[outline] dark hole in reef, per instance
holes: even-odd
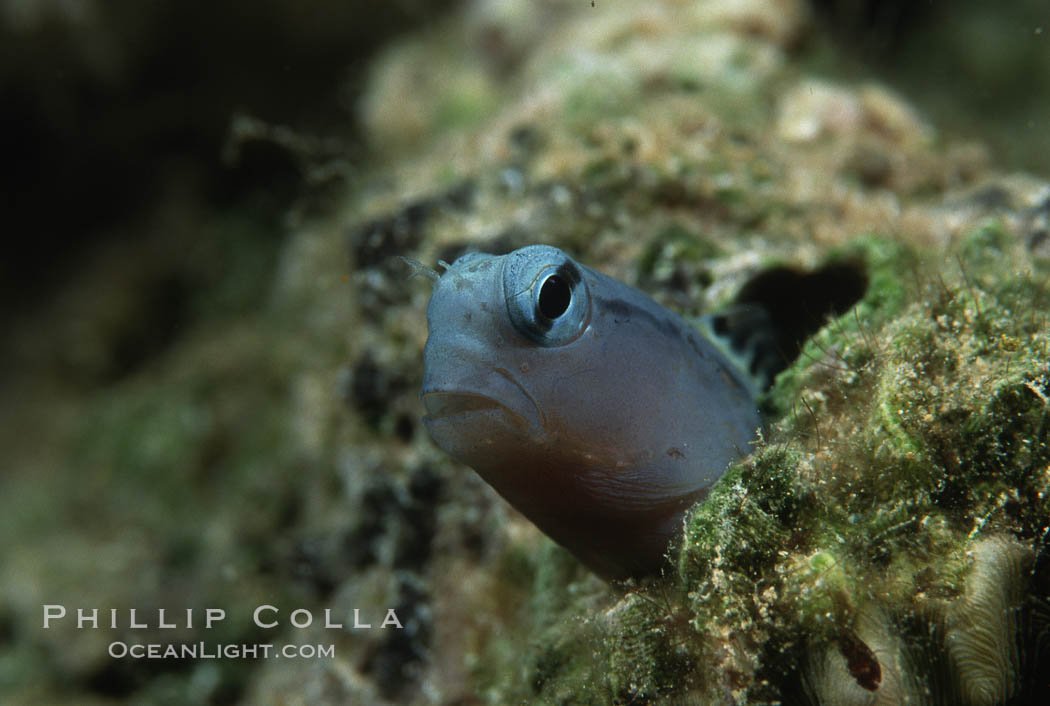
[[[772,325],[772,362],[768,364],[772,375],[789,366],[798,356],[805,341],[820,329],[828,318],[846,313],[865,294],[868,284],[868,277],[863,263],[858,261],[842,261],[828,264],[812,272],[790,267],[776,267],[761,272],[745,284],[736,297],[735,304],[756,306],[767,314]],[[719,334],[719,326],[726,327],[729,323],[717,316],[711,321],[715,332]]]
[[[349,408],[358,412],[371,427],[378,429],[380,423],[389,413],[390,400],[407,390],[414,384],[412,380],[379,364],[372,352],[366,351],[352,366],[343,378],[341,391],[345,402]],[[411,436],[411,428],[406,431]]]
[[[13,643],[16,637],[15,624],[12,616],[6,612],[0,611],[0,645],[5,645]]]
[[[812,7],[817,21],[835,41],[848,47],[851,52],[867,58],[872,61],[888,61],[895,51],[907,44],[909,38],[929,28],[930,23],[937,20],[939,10],[934,3],[918,3],[901,0],[813,0]]]
[[[175,675],[186,675],[196,662],[192,660],[164,659],[160,660],[132,660],[125,658],[107,660],[100,668],[85,675],[83,682],[85,688],[92,693],[118,700],[133,699],[143,693],[154,680]],[[209,694],[208,703],[236,703],[244,692],[244,680],[250,667],[222,667],[222,684]],[[262,638],[249,634],[242,637],[245,642],[256,640],[263,642]],[[245,660],[252,663],[256,660]]]
[[[711,322],[712,329],[714,333],[720,336],[724,336],[728,334],[729,330],[729,327],[727,319],[725,315],[717,315],[712,317]]]
[[[117,698],[122,697],[127,697],[142,687],[146,680],[144,675],[137,670],[130,668],[124,661],[110,660],[101,668],[88,676],[86,685],[90,691],[106,696]]]
[[[760,359],[756,357],[751,362],[749,367],[749,371],[753,376],[759,373],[761,369],[761,363]]]
[[[395,436],[402,442],[407,443],[411,442],[415,428],[415,422],[413,417],[407,414],[399,414],[395,420],[394,431]]]
[[[391,628],[384,631],[378,643],[370,646],[360,666],[361,670],[373,678],[382,696],[390,700],[396,700],[415,689],[418,683],[419,667],[425,660],[431,637],[430,596],[417,582],[405,577],[400,583],[397,604],[394,609],[398,619],[404,627],[400,629]]]
[[[409,501],[400,507],[403,520],[399,525],[400,531],[395,543],[393,562],[395,569],[420,569],[426,565],[431,555],[433,538],[437,523],[436,509],[440,502],[440,495],[444,487],[444,480],[428,466],[422,466],[412,472],[408,485]]]
[[[170,273],[158,277],[142,286],[136,293],[137,304],[133,312],[118,322],[105,341],[108,356],[99,376],[102,382],[113,382],[134,372],[147,363],[161,355],[178,337],[188,317],[191,284],[178,274]]]
[[[530,157],[540,152],[545,146],[547,141],[545,133],[534,125],[522,124],[512,130],[508,136],[510,144],[519,154],[519,156],[526,156]]]
[[[290,575],[298,584],[312,590],[314,596],[322,600],[330,596],[338,586],[341,577],[336,575],[337,568],[331,565],[332,552],[327,551],[322,541],[314,538],[304,538],[293,544],[286,559]]]
[[[378,560],[378,542],[387,530],[386,519],[399,511],[399,504],[397,494],[392,486],[384,483],[367,489],[363,495],[358,522],[350,532],[343,538],[342,556],[347,565],[355,569],[361,569],[375,564]]]

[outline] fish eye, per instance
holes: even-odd
[[[510,321],[517,331],[531,341],[546,346],[564,345],[576,339],[586,327],[590,312],[589,295],[579,266],[563,252],[550,246],[531,246],[509,253],[503,271],[503,285]]]
[[[561,316],[569,309],[572,299],[572,293],[570,285],[559,275],[555,273],[546,278],[540,288],[537,300],[537,307],[540,314],[545,317],[552,320]]]

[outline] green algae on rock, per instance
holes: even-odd
[[[963,680],[939,633],[931,601],[961,601],[973,570],[966,553],[985,537],[1008,537],[1038,551],[1046,474],[1046,318],[1039,264],[1022,233],[1045,188],[1036,179],[1003,179],[1011,206],[997,216],[970,186],[987,171],[987,155],[971,145],[939,147],[935,131],[893,94],[875,85],[856,89],[785,76],[773,67],[762,81],[732,95],[718,89],[697,97],[687,81],[648,82],[644,123],[630,106],[575,101],[588,119],[551,120],[563,83],[551,82],[545,103],[512,104],[468,154],[444,151],[455,141],[440,137],[431,155],[455,154],[459,164],[484,164],[501,178],[475,173],[478,190],[473,215],[437,218],[414,256],[429,262],[465,248],[463,233],[481,250],[507,251],[542,238],[630,280],[632,273],[652,285],[654,297],[710,311],[726,303],[761,269],[855,259],[865,263],[869,286],[858,306],[821,329],[767,397],[774,424],[753,456],[728,472],[684,528],[677,571],[618,595],[567,569],[563,551],[536,551],[534,538],[511,515],[505,532],[518,569],[495,580],[519,600],[511,613],[500,611],[501,638],[486,630],[467,660],[485,702],[671,703],[828,702],[842,685],[842,668],[860,690],[883,689],[880,699],[921,692],[933,703],[951,703]],[[505,147],[522,124],[541,136],[524,159]],[[762,91],[778,106],[771,131]],[[653,38],[670,27],[648,18]],[[887,155],[876,169],[863,155]],[[522,639],[535,647],[518,652],[511,646]],[[513,172],[498,172],[507,157]],[[661,77],[660,63],[645,68]]]
[[[1031,693],[1038,625],[1021,619],[1021,613],[1040,609],[1028,565],[1042,545],[1050,487],[1049,328],[1045,320],[1050,287],[1035,278],[1021,243],[1004,252],[1015,274],[1001,275],[1002,258],[960,264],[945,274],[899,244],[871,239],[860,248],[872,254],[873,280],[895,287],[919,265],[916,295],[874,315],[864,306],[826,327],[771,394],[798,400],[768,434],[766,444],[724,477],[686,525],[677,575],[641,586],[620,600],[591,638],[604,644],[605,665],[585,669],[585,680],[610,699],[667,701],[688,697],[703,703],[763,702],[796,697],[802,703],[835,703],[854,692],[858,703],[997,703],[1011,694]],[[876,677],[862,678],[859,654],[868,654]],[[876,285],[864,301],[887,301]],[[978,227],[964,242],[988,236]],[[582,678],[575,672],[562,674],[567,681]],[[1027,311],[1019,320],[1006,312]]]

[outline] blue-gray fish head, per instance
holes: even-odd
[[[427,312],[428,330],[422,398],[426,411],[424,422],[434,441],[454,458],[470,466],[529,519],[599,573],[609,577],[635,575],[659,569],[670,539],[680,533],[682,513],[705,494],[732,461],[748,451],[759,424],[753,393],[737,369],[706,338],[643,293],[579,263],[557,248],[537,244],[500,256],[474,253],[458,258],[436,281]]]

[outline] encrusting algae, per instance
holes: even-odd
[[[981,582],[998,564],[981,564],[988,547],[1042,556],[1050,475],[1047,398],[1050,394],[1048,263],[1032,245],[1031,229],[1050,191],[1039,181],[1014,177],[978,184],[987,158],[975,147],[934,148],[935,134],[910,108],[880,88],[811,90],[818,82],[792,80],[763,63],[779,111],[771,117],[739,84],[686,98],[684,84],[652,82],[643,119],[622,106],[564,124],[550,120],[557,93],[502,114],[479,142],[499,156],[491,173],[467,170],[475,190],[471,217],[444,207],[403,254],[425,262],[449,261],[470,248],[502,254],[540,240],[643,288],[688,315],[714,312],[777,268],[811,271],[858,263],[867,285],[859,301],[818,330],[764,398],[767,427],[750,456],[732,466],[689,514],[681,537],[670,547],[675,564],[661,576],[608,587],[504,508],[488,586],[516,599],[491,613],[499,627],[465,628],[475,641],[467,660],[472,687],[486,703],[876,703],[954,704],[1038,694],[1041,581],[1019,557],[997,575],[1008,617],[995,631],[1002,674],[992,687],[969,656],[982,640],[960,616],[980,610]],[[876,173],[864,167],[873,151],[891,155]],[[430,287],[420,285],[414,306],[421,308]],[[733,35],[732,23],[702,30]],[[486,605],[461,592],[455,599]],[[661,77],[659,63],[644,68]]]
[[[932,268],[910,249],[892,241],[869,239],[850,246],[867,254],[874,286],[857,308],[823,329],[772,390],[768,404],[782,415],[753,455],[730,470],[687,521],[676,574],[635,586],[604,617],[594,616],[582,627],[605,657],[595,666],[590,656],[543,680],[542,695],[560,678],[585,681],[602,695],[591,700],[668,700],[690,694],[702,703],[737,702],[975,704],[1002,703],[1012,695],[1042,693],[1035,669],[1044,622],[1022,619],[1022,612],[1047,613],[1030,568],[1036,552],[1042,552],[1050,487],[1048,326],[1050,287],[1039,282],[1022,243],[996,224],[971,232],[962,250],[995,234],[1004,249],[978,263],[962,255],[949,273]],[[991,277],[990,265],[1014,257],[1015,273]],[[575,649],[588,652],[586,639],[576,634]],[[890,273],[911,273],[911,283]]]

